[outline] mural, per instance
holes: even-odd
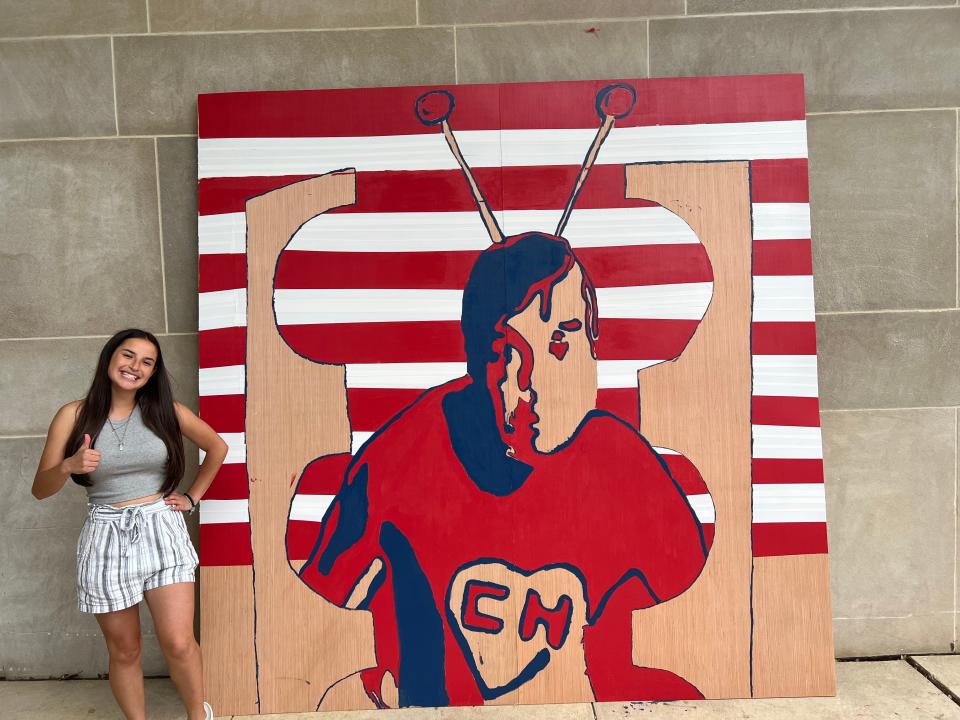
[[[201,414],[229,439],[232,454],[201,508],[202,628],[208,684],[219,705],[235,713],[416,706],[831,694],[833,677],[816,383],[802,89],[798,75],[209,95],[200,97],[199,173]]]

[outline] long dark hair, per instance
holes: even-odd
[[[91,446],[95,447],[98,435],[109,415],[112,399],[112,384],[107,372],[115,351],[128,339],[141,339],[152,343],[156,349],[156,360],[152,375],[145,385],[136,392],[136,402],[140,409],[144,425],[162,440],[167,449],[166,476],[161,492],[165,495],[177,487],[185,471],[184,450],[180,427],[176,414],[170,382],[165,367],[159,342],[153,334],[139,329],[127,329],[117,333],[106,342],[101,351],[91,386],[81,406],[72,432],[67,441],[66,456],[73,455],[82,446],[84,434],[91,435]],[[88,476],[73,474],[72,479],[79,485],[89,487],[91,482]]]

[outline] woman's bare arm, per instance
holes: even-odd
[[[209,487],[227,455],[228,446],[216,431],[184,405],[175,401],[175,407],[182,434],[205,452],[205,458],[198,470],[196,478],[191,486],[187,491],[194,501],[198,502]]]
[[[72,473],[82,474],[95,471],[100,459],[99,451],[90,449],[88,435],[83,445],[77,452],[69,457],[65,456],[67,441],[73,428],[81,401],[74,401],[60,408],[49,427],[44,448],[39,461],[32,488],[32,494],[38,499],[48,498],[60,491]]]

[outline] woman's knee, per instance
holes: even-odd
[[[165,657],[169,660],[184,660],[190,658],[197,649],[197,643],[191,632],[190,634],[177,635],[165,637],[160,639],[160,645]]]
[[[142,651],[142,645],[140,636],[132,637],[112,638],[107,641],[107,646],[110,662],[122,665],[134,665],[140,663]]]

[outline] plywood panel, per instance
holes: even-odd
[[[302,583],[287,560],[285,546],[286,523],[295,482],[304,467],[318,455],[347,451],[350,444],[342,366],[321,365],[296,355],[279,336],[273,313],[273,277],[278,255],[302,223],[331,208],[355,202],[355,174],[350,170],[303,181],[252,199],[247,203],[248,255],[247,406],[247,460],[250,479],[250,517],[253,554],[260,711],[266,713],[315,710],[327,688],[373,662],[373,622],[369,613],[339,609],[323,600]]]
[[[221,715],[257,713],[257,697],[253,605],[253,581],[252,568],[248,566],[200,567],[201,642],[204,659],[203,667],[205,695]]]
[[[777,697],[823,695],[828,696],[836,694],[828,562],[828,555],[792,555],[788,556],[755,558],[754,563],[753,589],[754,593],[754,695],[758,697]]]
[[[691,682],[707,697],[748,697],[750,693],[751,455],[750,401],[751,393],[750,327],[752,294],[751,273],[752,242],[749,173],[747,162],[632,165],[626,168],[627,197],[651,199],[678,215],[690,225],[708,251],[714,274],[713,298],[700,326],[679,359],[640,372],[641,432],[651,443],[681,452],[699,468],[717,509],[715,537],[707,563],[697,582],[685,593],[667,603],[634,613],[634,661],[637,665],[671,670]]]

